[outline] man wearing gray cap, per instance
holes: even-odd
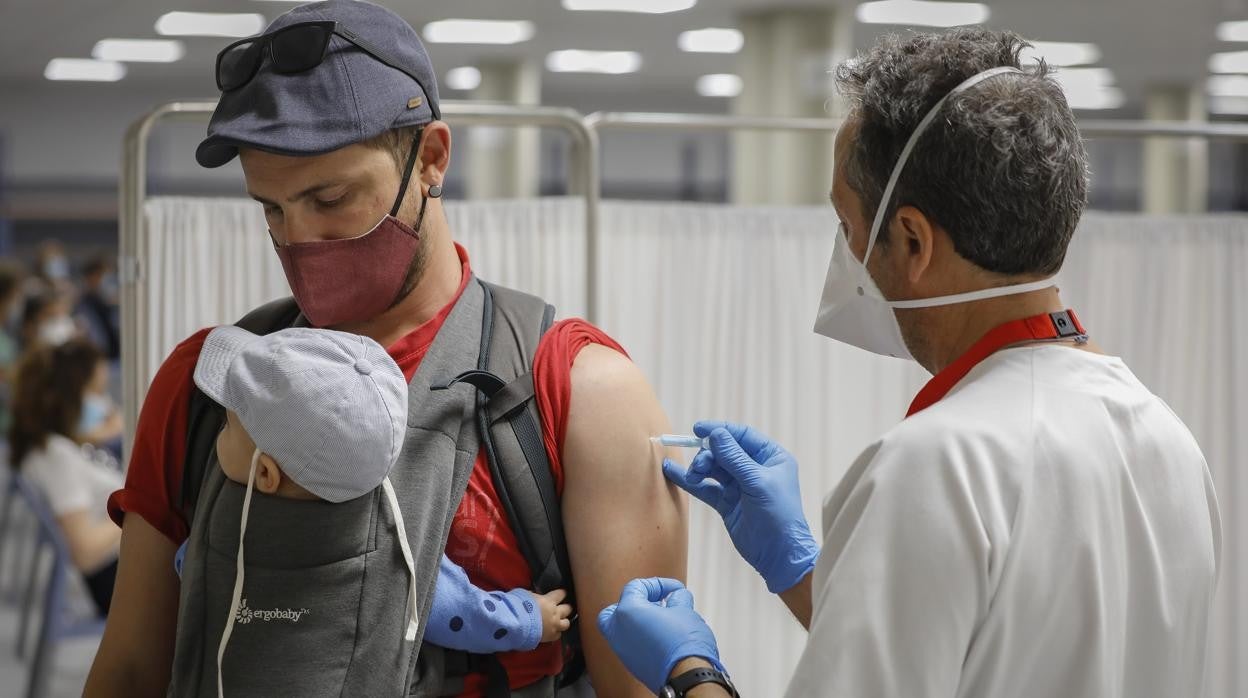
[[[289,322],[362,334],[384,346],[408,379],[411,411],[402,454],[391,475],[409,529],[446,543],[413,549],[419,574],[423,559],[435,565],[443,550],[482,589],[531,588],[537,575],[511,522],[513,502],[504,501],[491,475],[496,462],[487,436],[493,429],[472,386],[488,388],[477,361],[490,350],[515,364],[508,388],[529,381],[528,406],[537,413],[538,427],[514,438],[544,454],[557,499],[547,509],[558,511],[572,579],[578,613],[592,619],[615,598],[626,580],[641,576],[684,577],[686,561],[685,508],[682,497],[666,484],[647,436],[664,432],[668,422],[641,373],[607,335],[579,319],[550,324],[544,302],[481,282],[472,275],[466,251],[454,242],[439,199],[451,153],[451,130],[441,121],[434,69],[414,30],[394,13],[365,1],[334,0],[296,8],[278,17],[262,35],[226,47],[217,58],[216,78],[222,97],[196,157],[203,167],[218,167],[239,156],[250,195],[262,204],[273,245],[290,283],[299,316]],[[109,500],[110,515],[123,527],[121,564],[109,622],[86,688],[86,696],[165,695],[176,675],[174,651],[195,616],[178,610],[188,602],[173,571],[173,555],[203,512],[194,512],[199,474],[203,470],[195,435],[200,429],[192,374],[208,329],[189,337],[170,354],[151,384],[137,427],[126,486]],[[474,666],[451,695],[495,695],[500,667],[513,695],[550,695],[571,651],[554,643],[530,652],[501,655],[483,670]],[[628,675],[591,622],[582,626],[583,655],[595,690],[599,696],[644,695],[646,690]]]

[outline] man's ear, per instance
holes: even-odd
[[[257,465],[257,470],[255,482],[255,488],[265,494],[272,495],[277,492],[281,484],[283,475],[276,461],[266,453],[261,453]]]
[[[937,232],[935,223],[919,209],[913,206],[903,206],[898,209],[890,227],[890,247],[896,248],[894,253],[904,258],[904,273],[909,284],[913,285],[918,283],[930,268],[935,251]]]
[[[435,121],[426,125],[423,130],[421,148],[418,165],[418,177],[422,184],[422,190],[426,190],[431,185],[435,184],[444,185],[446,172],[449,168],[452,142],[451,133],[448,125],[441,121]]]

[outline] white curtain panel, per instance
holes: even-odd
[[[259,203],[246,199],[183,197],[157,197],[145,203],[146,223],[137,241],[136,251],[144,277],[139,286],[137,376],[122,377],[128,382],[137,379],[144,392],[161,363],[175,345],[202,327],[235,321],[252,308],[290,293],[280,264],[273,250]]]
[[[586,311],[586,265],[585,200],[578,197],[553,197],[527,200],[451,202],[446,206],[448,221],[454,238],[467,249],[474,272],[485,280],[538,295],[556,307],[558,317],[581,317]]]
[[[871,355],[818,337],[811,330],[836,228],[829,208],[749,208],[701,205],[604,202],[599,264],[601,326],[620,341],[650,378],[677,431],[687,431],[695,419],[720,418],[752,423],[786,445],[800,459],[806,514],[817,531],[822,502],[859,450],[898,420],[927,375],[915,365]],[[1124,359],[1190,426],[1208,457],[1221,500],[1225,538],[1222,575],[1212,635],[1209,697],[1230,698],[1248,694],[1248,599],[1248,518],[1238,512],[1248,498],[1248,477],[1239,468],[1248,458],[1248,294],[1248,217],[1168,218],[1089,214],[1077,235],[1062,276],[1063,294],[1101,345]],[[147,202],[148,230],[139,242],[147,279],[141,298],[142,386],[174,344],[200,327],[235,320],[254,305],[289,293],[256,204],[245,200],[158,198]],[[447,203],[453,236],[467,247],[481,277],[541,295],[558,307],[563,317],[584,311],[584,204],[578,197],[521,201]],[[726,661],[746,695],[780,695],[805,640],[804,632],[735,553],[716,516],[701,504],[691,507],[690,582],[700,608],[717,632]]]

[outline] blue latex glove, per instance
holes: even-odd
[[[656,695],[667,682],[674,667],[683,660],[692,657],[704,658],[720,671],[725,671],[719,659],[717,644],[711,629],[694,609],[693,595],[679,581],[665,578],[649,578],[630,581],[624,588],[619,603],[604,608],[598,619],[599,628],[626,668]]]
[[[803,515],[798,476],[798,464],[791,454],[759,432],[749,427],[721,422],[698,422],[693,429],[699,437],[709,437],[709,450],[699,451],[687,471],[677,464],[665,459],[663,466],[666,477],[698,499],[711,506],[719,513],[738,552],[763,578],[772,593],[781,593],[793,587],[813,570],[820,550]]]

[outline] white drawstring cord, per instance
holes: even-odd
[[[236,577],[229,612],[219,646],[217,656],[217,676],[218,698],[224,698],[222,671],[223,658],[232,630],[240,604],[244,580],[244,551],[243,544],[258,461],[262,451],[257,448],[253,454],[250,469],[241,518],[236,563]]]
[[[416,578],[413,558],[405,530],[403,519],[394,490],[389,478],[387,477],[382,484],[395,520],[401,550],[410,575],[409,590],[409,603],[411,607],[411,612],[408,626],[405,635],[405,641],[415,641],[418,630],[418,617],[416,583]]]

